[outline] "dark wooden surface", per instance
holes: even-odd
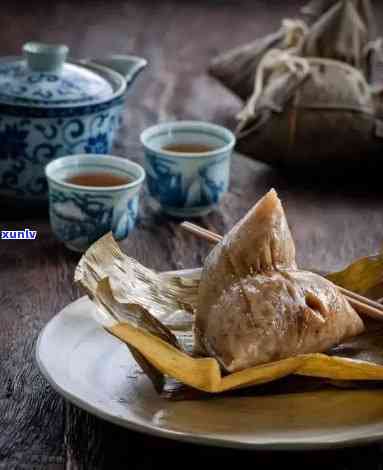
[[[0,215],[2,229],[24,227],[38,230],[37,241],[0,241],[0,469],[48,469],[52,470],[180,468],[184,459],[190,465],[217,468],[222,465],[267,468],[272,467],[351,469],[381,469],[383,457],[381,446],[316,453],[266,453],[244,452],[180,444],[127,431],[97,419],[66,402],[49,387],[36,368],[33,357],[34,344],[39,331],[52,316],[81,294],[72,283],[73,270],[78,257],[65,250],[53,237],[45,214],[33,215],[4,210]],[[2,6],[0,21],[0,55],[17,54],[23,42],[31,39],[63,42],[70,45],[74,57],[130,52],[146,57],[150,64],[131,92],[125,124],[114,152],[140,161],[142,155],[138,141],[139,131],[161,119],[192,118],[228,123],[241,106],[237,100],[205,74],[208,62],[218,51],[248,41],[277,27],[282,17],[294,13],[303,2],[295,1],[142,1],[48,1],[24,2],[7,0]],[[303,174],[293,179],[241,157],[234,157],[231,189],[220,210],[199,222],[220,232],[228,230],[262,194],[273,186],[280,192],[297,245],[300,263],[320,269],[334,269],[359,256],[377,251],[383,243],[383,196],[380,184],[364,178],[357,183],[347,182],[348,176],[324,183]],[[208,249],[207,245],[181,232],[175,221],[165,218],[150,205],[144,194],[139,227],[124,244],[124,249],[149,267],[161,270],[194,267],[201,264]],[[383,28],[383,7],[376,1],[378,23]]]

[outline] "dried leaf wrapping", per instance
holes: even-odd
[[[357,260],[348,267],[345,270],[327,275],[328,279],[338,285],[347,289],[363,295],[368,293],[377,286],[379,286],[383,281],[383,253],[376,256],[367,257]]]
[[[380,50],[379,43],[376,39],[376,29],[372,6],[370,0],[314,0],[303,8],[303,12],[315,19],[310,28],[304,21],[297,19],[284,19],[279,30],[260,38],[222,53],[213,59],[209,67],[209,73],[243,100],[247,100],[253,92],[255,76],[261,62],[267,53],[274,50],[312,57],[336,59],[354,66],[365,72],[367,79],[371,76],[373,65],[372,54]]]
[[[383,381],[383,348],[379,347],[382,333],[380,329],[353,339],[343,346],[339,346],[328,354],[307,354],[251,368],[224,376],[216,359],[193,357],[191,353],[193,342],[191,313],[196,302],[198,279],[183,278],[178,276],[154,273],[122,253],[112,236],[108,234],[95,243],[83,256],[76,271],[75,278],[84,288],[97,307],[95,317],[110,333],[128,345],[144,371],[152,381],[158,392],[162,390],[167,376],[195,389],[211,393],[217,393],[271,382],[291,374],[345,381]],[[377,262],[372,264],[377,280]],[[348,274],[343,274],[343,282],[347,282]],[[380,265],[383,274],[383,260]]]
[[[254,91],[243,110],[239,115],[240,121],[237,131],[238,144],[241,152],[275,166],[295,166],[317,167],[330,162],[333,171],[344,167],[346,157],[349,168],[360,167],[361,160],[366,161],[365,154],[369,155],[370,164],[379,163],[380,143],[376,136],[376,122],[373,98],[370,88],[361,72],[345,63],[324,58],[303,58],[279,51],[271,51],[263,60],[258,68]],[[344,148],[344,141],[349,142],[350,151],[345,158]]]
[[[266,36],[223,53],[213,60],[209,68],[209,73],[230,90],[244,100],[248,99],[252,93],[254,86],[254,80],[257,68],[264,57],[270,50],[276,49],[285,51],[290,50],[299,51],[303,42],[304,37],[307,32],[307,26],[303,21],[286,19],[279,30]]]
[[[236,131],[237,137],[241,139],[253,134],[258,134],[262,128],[268,122],[272,120],[274,114],[283,112],[287,104],[292,98],[299,88],[309,76],[310,70],[310,66],[307,60],[300,58],[289,53],[278,50],[272,50],[266,54],[260,63],[255,76],[255,82],[253,92],[242,111],[238,114],[239,124]]]
[[[370,0],[348,0],[352,5],[355,9],[364,23],[367,29],[370,40],[375,37],[376,30],[376,26],[374,18],[372,5]],[[330,10],[334,5],[339,4],[339,0],[312,0],[302,8],[302,12],[306,15],[310,16],[316,20],[321,16]]]
[[[369,60],[369,32],[366,25],[351,1],[339,1],[320,17],[312,26],[306,37],[302,52],[304,56],[311,57],[318,57],[332,59],[347,63],[363,71],[368,78],[371,74]]]
[[[303,11],[315,20],[310,26],[299,20],[285,20],[290,26],[295,25],[295,32],[292,36],[284,26],[277,32],[220,55],[211,64],[208,72],[247,103],[238,116],[239,124],[236,131],[239,152],[277,167],[303,167],[319,169],[324,163],[335,173],[340,173],[346,164],[350,170],[359,170],[363,162],[363,167],[374,168],[380,166],[380,150],[383,127],[373,106],[373,98],[378,111],[382,109],[380,95],[371,93],[370,85],[376,78],[377,62],[382,53],[382,41],[376,37],[372,5],[369,0],[312,0]],[[349,143],[347,153],[343,152],[345,140]],[[295,64],[304,64],[304,58],[308,64],[305,69]],[[294,41],[287,41],[288,37],[294,37]]]

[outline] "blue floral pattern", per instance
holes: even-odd
[[[146,160],[147,180],[150,193],[157,200],[165,207],[179,209],[194,209],[216,205],[219,201],[223,193],[227,190],[228,180],[228,171],[226,171],[227,165],[229,160],[228,156],[221,156],[213,160],[203,164],[196,164],[196,170],[188,173],[183,171],[179,161],[172,159],[150,152],[146,152]]]
[[[83,251],[99,238],[108,232],[112,231],[116,239],[124,239],[135,226],[138,212],[138,194],[131,198],[120,207],[113,195],[71,191],[66,190],[64,191],[51,187],[49,196],[50,202],[50,217],[52,229],[57,237],[71,248],[77,251]]]
[[[166,159],[162,159],[156,155],[147,153],[146,156],[150,163],[152,171],[147,172],[147,181],[149,190],[153,197],[158,198],[162,205],[176,207],[184,207],[187,197],[187,191],[184,190],[182,186],[182,174],[173,170],[172,167],[176,165],[175,162]]]
[[[76,104],[94,103],[109,98],[113,95],[113,88],[107,80],[90,70],[71,64],[65,64],[63,69],[59,74],[52,72],[32,72],[22,59],[15,62],[10,62],[0,63],[0,99],[2,103],[37,105],[67,104],[71,103]]]
[[[221,196],[227,189],[227,183],[222,179],[216,180],[212,171],[217,164],[218,163],[208,164],[199,170],[199,175],[202,181],[201,186],[200,201],[200,205],[205,206],[203,205],[217,204],[219,201]]]
[[[2,194],[11,197],[27,197],[31,201],[44,201],[47,197],[47,185],[44,173],[45,165],[50,161],[61,156],[79,153],[110,153],[113,140],[119,125],[119,116],[122,109],[123,101],[119,100],[106,107],[102,104],[98,107],[87,108],[91,113],[80,116],[57,116],[36,118],[30,118],[22,116],[10,116],[2,115],[0,106],[0,190]]]
[[[129,200],[126,206],[125,210],[121,211],[114,219],[112,225],[112,231],[114,236],[117,240],[121,240],[127,237],[130,232],[132,231],[136,224],[138,215],[139,199],[138,195]]]
[[[88,138],[87,144],[85,147],[85,151],[88,153],[92,153],[101,154],[108,153],[108,149],[110,148],[108,141],[108,137],[106,133],[100,133],[93,137],[92,135],[89,139]]]
[[[28,130],[19,128],[18,129],[17,124],[9,125],[6,124],[4,128],[0,133],[0,147],[1,151],[0,155],[0,159],[13,159],[25,157],[27,145],[26,139],[28,135]]]

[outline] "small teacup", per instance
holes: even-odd
[[[235,137],[233,133],[223,127],[209,123],[194,121],[180,121],[156,125],[147,129],[141,133],[141,142],[144,146],[145,156],[145,167],[150,195],[160,204],[164,212],[177,217],[192,217],[205,215],[218,205],[229,184],[231,154],[235,143]],[[198,151],[190,150],[194,148]]]
[[[49,163],[45,170],[48,181],[49,191],[49,204],[50,220],[53,232],[69,249],[83,253],[91,244],[107,232],[112,231],[115,238],[119,240],[126,238],[135,225],[138,212],[139,192],[145,177],[145,171],[141,166],[126,159],[114,156],[104,155],[81,154],[59,158]],[[125,183],[111,186],[94,186],[75,184],[70,180],[80,175],[84,178],[91,175],[108,175],[118,181],[116,178]]]

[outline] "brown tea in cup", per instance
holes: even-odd
[[[73,184],[80,186],[95,187],[108,187],[119,186],[131,183],[134,179],[127,177],[117,176],[111,173],[82,173],[69,177],[64,181],[68,183]]]
[[[162,150],[169,152],[187,154],[205,153],[210,152],[219,148],[210,145],[194,143],[172,143],[174,144],[169,144],[162,147]]]

